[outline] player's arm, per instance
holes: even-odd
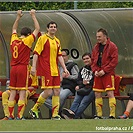
[[[70,74],[66,67],[62,56],[58,56],[59,63],[60,63],[63,69],[65,74],[67,75],[65,76],[69,76]]]
[[[18,10],[17,12],[17,16],[12,28],[12,34],[15,33],[17,33],[18,24],[21,17],[23,16],[22,11],[23,10]]]
[[[33,33],[35,37],[38,35],[40,28],[40,26],[37,19],[35,15],[35,10],[33,8],[30,12],[30,14],[34,22],[35,29],[34,29]]]
[[[35,76],[36,72],[36,66],[38,58],[38,56],[39,55],[35,54],[33,55],[33,59],[31,71],[31,75]]]

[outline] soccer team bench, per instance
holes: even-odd
[[[122,109],[123,113],[125,111],[126,107],[124,100],[129,100],[129,96],[130,97],[127,93],[127,95],[120,95],[120,90],[125,90],[127,85],[133,85],[133,77],[128,77],[124,76],[122,77],[118,76],[117,79],[118,83],[117,81],[116,88],[115,92],[114,90],[115,96],[116,99],[121,101]],[[35,102],[36,102],[39,96],[39,94],[35,93],[37,94],[35,94],[29,98],[31,100]],[[1,86],[4,86],[6,89],[6,85],[7,79],[0,79]],[[95,101],[92,101],[92,116],[96,115],[95,114]],[[74,99],[75,96],[69,96],[67,99],[71,100]],[[103,99],[107,99],[109,97],[105,95],[106,96],[102,96]],[[0,100],[2,100],[1,94],[0,96]],[[41,118],[41,113],[40,116]]]

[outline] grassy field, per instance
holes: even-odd
[[[20,131],[18,132],[25,131],[36,131],[40,132],[51,131],[65,132],[66,131],[70,132],[70,131],[74,132],[78,131],[82,132],[81,131],[85,132],[84,131],[90,132],[92,131],[101,132],[109,132],[107,131],[116,132],[133,132],[133,120],[131,119],[122,120],[116,119],[117,120],[107,119],[102,119],[97,120],[91,119],[87,119],[69,120],[55,120],[45,119],[43,120],[16,120],[0,121],[0,130],[1,132],[6,131]]]

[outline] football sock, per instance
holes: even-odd
[[[19,100],[18,103],[18,118],[22,118],[23,116],[23,114],[25,110],[25,101],[23,100]]]
[[[102,116],[102,112],[103,100],[102,98],[96,98],[95,101],[96,108],[97,116],[101,116],[100,117]]]
[[[8,101],[8,107],[9,113],[9,117],[14,118],[14,111],[15,101]]]
[[[116,99],[114,98],[109,98],[109,102],[110,112],[110,116],[116,117],[115,116],[116,104]]]
[[[8,104],[9,94],[7,92],[3,92],[2,95],[2,104],[5,116],[7,116],[8,118],[9,114]]]
[[[124,113],[128,118],[130,113],[131,112],[126,111]]]
[[[42,104],[45,104],[43,103],[47,100],[40,95],[36,103],[31,110],[34,111],[38,111],[38,110]]]
[[[59,110],[59,96],[52,96],[52,117],[58,116]]]

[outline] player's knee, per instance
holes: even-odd
[[[113,98],[114,96],[114,92],[112,91],[107,91],[108,96],[109,98]]]
[[[54,89],[54,95],[59,96],[60,92],[60,89]]]

